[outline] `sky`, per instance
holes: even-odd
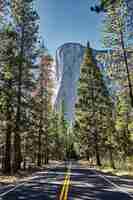
[[[102,31],[102,26],[101,19],[102,17],[100,15],[90,11],[90,7],[91,5],[95,5],[96,1],[97,0],[37,0],[37,7],[38,13],[40,17],[40,35],[44,38],[45,44],[52,55],[55,55],[56,49],[63,44],[69,42],[78,42],[85,45],[87,42],[87,40],[89,40],[91,44],[92,48],[101,49],[102,47],[101,41]]]

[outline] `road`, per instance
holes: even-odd
[[[35,173],[32,178],[20,184],[15,187],[10,188],[10,190],[0,190],[0,199],[3,200],[129,200],[133,199],[127,192],[122,192],[120,188],[115,184],[111,182],[108,178],[95,171],[95,169],[88,169],[84,167],[77,163],[68,163],[66,168],[64,164],[63,164],[55,168],[42,171]]]

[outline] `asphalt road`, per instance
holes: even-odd
[[[10,190],[3,191],[1,190],[0,196],[0,200],[129,200],[133,199],[128,193],[120,191],[122,190],[114,184],[107,178],[101,175],[93,169],[88,169],[83,167],[77,163],[69,163],[66,168],[64,164],[53,169],[49,169],[48,171],[44,171],[38,172],[29,180],[18,185],[14,188],[13,186]]]

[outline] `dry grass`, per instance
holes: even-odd
[[[12,184],[16,184],[18,182],[27,180],[31,178],[33,174],[39,171],[49,170],[47,169],[52,168],[57,166],[61,163],[57,161],[50,161],[50,163],[49,164],[42,167],[43,168],[35,167],[31,167],[26,170],[22,170],[18,171],[18,173],[11,175],[10,176],[2,174],[2,171],[0,174],[0,184],[6,184],[4,185]]]
[[[18,178],[15,176],[0,176],[0,183],[3,184],[10,184],[14,183],[18,181]]]
[[[98,170],[99,170],[105,173],[109,173],[109,172],[117,176],[128,176],[130,179],[130,177],[133,178],[133,162],[128,160],[126,164],[125,165],[121,165],[121,167],[116,167],[116,169],[112,169],[108,164],[105,164],[101,167],[99,167],[90,163],[88,162],[90,161],[84,160],[80,160],[79,162],[82,166],[87,167],[94,167]]]
[[[127,176],[133,178],[133,158],[129,157],[131,158],[129,158],[124,162],[123,160],[121,163],[117,161],[115,161],[116,169],[112,169],[109,164],[108,162],[108,165],[105,161],[105,164],[101,167],[97,169],[99,169],[104,172],[110,172],[115,175],[120,176]]]
[[[117,176],[128,176],[130,179],[130,177],[133,178],[133,171],[121,169],[113,169],[110,167],[96,167],[97,169],[105,173],[111,173]]]

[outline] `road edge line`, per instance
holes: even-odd
[[[129,195],[129,197],[133,198],[133,195],[129,193],[126,189],[124,190],[125,189],[121,187],[116,184],[108,179],[106,176],[99,173],[94,169],[95,170],[93,170],[96,175],[102,178],[107,182],[113,186],[118,190],[121,192],[123,192]]]
[[[23,180],[19,181],[23,183],[18,183],[20,182],[16,183],[17,185],[12,188],[11,189],[6,191],[2,193],[0,193],[0,200],[1,200],[2,197],[13,191],[22,186],[29,181],[33,180],[37,177],[36,176],[31,177],[26,179],[28,180],[24,181],[21,181]],[[50,169],[55,169],[59,166],[57,165],[54,167]],[[48,171],[45,173],[49,173],[49,169]],[[37,172],[33,173],[34,174]],[[30,175],[32,176],[32,174]]]

